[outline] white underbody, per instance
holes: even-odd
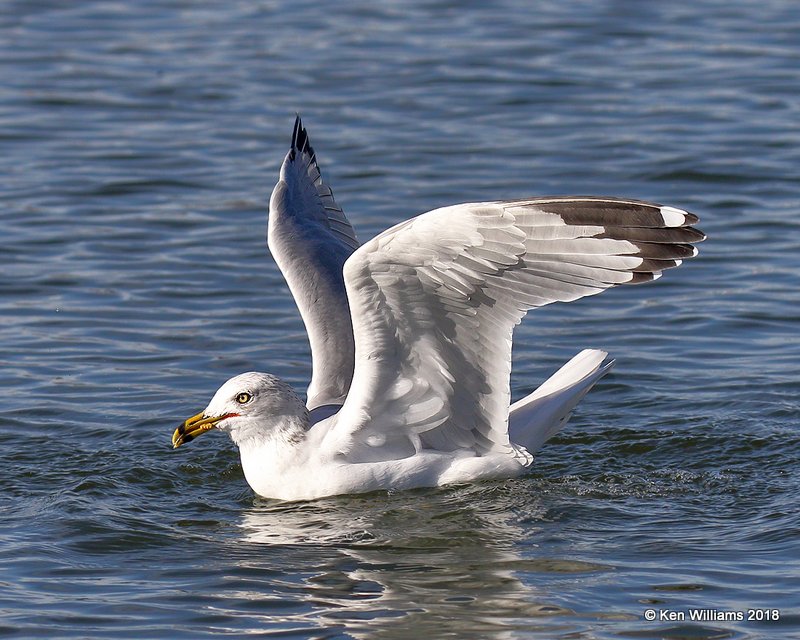
[[[471,451],[440,452],[431,450],[423,450],[412,456],[398,460],[376,462],[352,463],[345,460],[310,458],[302,462],[295,458],[295,464],[286,465],[286,459],[276,457],[274,448],[267,446],[241,450],[242,465],[248,485],[259,495],[284,500],[310,500],[332,495],[362,493],[381,490],[400,490],[514,477],[521,475],[528,467],[519,459],[503,454],[492,454],[478,457]]]

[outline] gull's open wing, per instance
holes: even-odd
[[[342,404],[350,387],[354,364],[353,333],[342,271],[344,263],[359,245],[353,228],[336,202],[330,187],[323,183],[314,152],[299,116],[295,123],[291,147],[281,168],[280,178],[271,195],[267,238],[269,249],[285,278],[304,321],[312,352],[313,370],[307,401],[309,410],[328,404]]]
[[[704,238],[703,234],[691,227],[697,216],[674,208],[638,201],[588,197],[557,197],[504,202],[468,203],[435,210],[391,228],[360,248],[348,259],[344,269],[356,343],[355,371],[351,390],[330,434],[330,444],[353,461],[401,458],[422,447],[442,450],[469,449],[479,454],[512,450],[507,429],[509,407],[512,330],[528,310],[557,301],[570,301],[600,292],[615,285],[650,281],[698,252],[691,244]]]

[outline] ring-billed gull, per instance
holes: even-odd
[[[548,197],[460,204],[434,210],[392,227],[362,246],[322,177],[307,134],[299,118],[269,206],[268,246],[288,284],[306,327],[312,351],[312,376],[305,402],[286,382],[266,373],[246,372],[225,382],[202,412],[184,421],[172,435],[175,449],[214,427],[227,432],[239,448],[244,475],[255,492],[266,497],[295,500],[384,489],[404,489],[519,476],[531,466],[535,450],[563,427],[576,404],[613,365],[604,351],[591,349],[578,354],[531,394],[510,406],[511,333],[528,310],[554,302],[575,300],[615,286],[650,281],[698,252],[692,245],[706,237],[692,226],[699,218],[680,209],[635,200],[597,197]]]

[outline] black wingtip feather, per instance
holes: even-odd
[[[307,153],[310,157],[312,163],[315,162],[315,153],[310,143],[308,135],[306,130],[302,123],[301,117],[297,113],[293,130],[290,153],[293,161],[297,153]]]
[[[302,121],[299,115],[297,115],[293,131],[292,140],[292,148],[298,151],[302,152],[306,150],[309,144],[307,132],[303,126]]]
[[[629,284],[633,285],[646,283],[654,280],[660,276],[660,272],[634,272],[630,281],[623,284]]]
[[[595,235],[592,237],[626,240],[634,242],[661,243],[678,243],[687,244],[704,241],[706,235],[693,227],[686,226],[678,227],[632,227],[606,226],[604,232]]]
[[[645,258],[640,265],[632,269],[632,272],[637,273],[652,273],[661,272],[667,269],[676,267],[684,260],[680,258],[662,260]]]
[[[684,226],[688,226],[693,225],[699,222],[699,217],[691,212],[683,211],[685,215],[685,221]]]
[[[678,229],[688,228],[700,221],[695,214],[676,208],[640,200],[597,196],[552,196],[508,201],[509,205],[518,203],[524,206],[540,207],[549,212],[559,215],[567,225],[598,225],[610,227],[640,227],[649,229],[666,228]],[[678,224],[675,217],[679,213],[683,220]]]
[[[299,132],[303,129],[302,122],[300,115],[296,113],[296,117],[293,129],[292,140],[292,147],[296,148]]]
[[[636,255],[649,259],[666,260],[684,259],[691,258],[697,255],[697,250],[690,244],[679,243],[665,244],[661,244],[642,242],[633,242],[639,250]]]

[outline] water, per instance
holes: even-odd
[[[641,3],[631,2],[337,3],[335,11],[315,2],[62,2],[6,1],[0,20],[0,213],[3,232],[0,325],[0,635],[7,637],[162,638],[251,635],[297,638],[800,638],[798,474],[800,182],[800,15],[788,1]],[[458,201],[564,193],[620,195],[661,201],[699,213],[709,238],[698,258],[653,284],[534,312],[517,334],[513,391],[518,398],[583,347],[603,347],[618,358],[617,369],[586,398],[567,430],[543,450],[531,475],[515,481],[284,504],[253,497],[243,478],[236,453],[221,433],[174,452],[168,444],[177,421],[200,410],[225,378],[253,368],[270,370],[303,388],[310,372],[304,330],[279,274],[263,250],[266,202],[288,143],[295,111],[303,115],[327,178],[363,239],[418,212]],[[691,621],[692,608],[745,613],[751,608],[780,610],[780,621]],[[645,609],[683,614],[687,620],[644,620]]]

